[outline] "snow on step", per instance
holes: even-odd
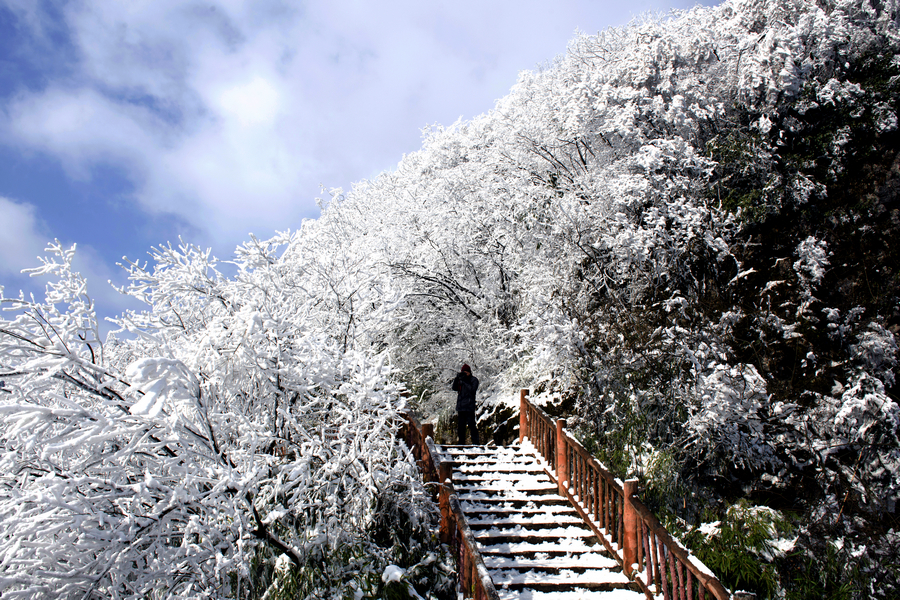
[[[531,570],[526,571],[512,570],[490,570],[495,587],[499,588],[514,585],[534,586],[538,584],[545,585],[560,585],[589,587],[593,588],[606,587],[612,589],[617,585],[624,585],[629,583],[628,578],[622,573],[604,569],[592,569],[582,571],[564,570],[554,573]]]
[[[524,514],[531,514],[551,512],[562,514],[567,513],[575,513],[575,509],[566,501],[559,497],[554,498],[544,495],[534,497],[524,496],[519,499],[495,496],[473,500],[465,499],[461,497],[460,501],[464,511],[468,512],[518,512]]]
[[[472,529],[486,565],[502,600],[637,600],[644,598],[622,572],[616,560],[609,555],[567,500],[558,495],[556,486],[547,475],[545,462],[538,457],[528,441],[520,447],[446,446],[439,449],[444,459],[454,461],[453,481],[463,510]]]
[[[454,484],[457,490],[465,493],[466,491],[487,492],[511,492],[519,494],[530,492],[541,493],[539,492],[551,493],[558,489],[549,482],[543,482],[535,480],[526,480],[514,483],[507,480],[476,482],[458,482],[454,477]],[[512,483],[516,489],[509,488]]]
[[[594,533],[588,529],[582,526],[561,527],[549,528],[530,528],[526,526],[518,525],[510,527],[492,527],[486,530],[478,530],[473,532],[477,540],[484,540],[488,542],[493,538],[542,538],[549,539],[572,538],[595,538]]]
[[[453,481],[466,482],[492,482],[496,485],[508,485],[512,484],[539,483],[546,484],[550,483],[550,478],[543,473],[524,473],[520,471],[512,472],[486,471],[482,471],[475,473],[469,472],[453,473]]]
[[[530,590],[511,590],[498,588],[499,598],[503,600],[646,600],[645,594],[627,589],[618,589],[606,591],[599,593],[592,590],[561,591],[545,592]]]
[[[512,474],[524,472],[535,473],[544,473],[544,467],[534,462],[526,463],[507,463],[505,464],[461,462],[456,471],[468,474],[481,473],[488,471],[492,473],[508,473]]]
[[[468,484],[488,485],[494,487],[509,488],[513,486],[518,490],[522,486],[534,486],[536,485],[557,487],[551,485],[551,480],[544,474],[516,473],[482,472],[477,474],[465,473],[454,473],[453,477],[455,483]]]
[[[542,492],[546,492],[548,488],[532,488],[527,490],[515,491],[506,491],[500,498],[496,494],[497,490],[482,491],[477,488],[471,488],[457,489],[458,495],[461,501],[489,501],[493,500],[508,501],[524,501],[534,500],[535,496],[528,493],[529,491],[533,494],[539,494]],[[563,501],[564,500],[556,495],[556,498],[551,498],[551,500]]]
[[[573,538],[568,538],[550,542],[546,541],[505,542],[486,545],[481,543],[481,551],[483,555],[493,554],[516,555],[535,553],[537,554],[544,553],[548,554],[555,553],[569,554],[589,552],[598,552],[598,546],[585,543],[583,539]]]
[[[535,516],[542,515],[554,516],[577,515],[575,509],[567,504],[551,504],[543,502],[539,503],[531,501],[517,503],[500,498],[500,502],[481,502],[461,501],[461,505],[466,514],[477,513],[506,514],[513,513],[523,515],[531,515]]]
[[[583,522],[580,517],[573,515],[567,515],[555,513],[542,513],[532,514],[508,513],[481,515],[479,512],[480,517],[467,519],[470,526],[474,528],[481,525],[492,524],[498,527],[503,527],[530,524],[532,525],[536,524],[581,525]]]
[[[545,553],[538,553],[532,558],[513,557],[506,555],[484,555],[485,565],[490,569],[523,569],[532,570],[544,568],[557,569],[615,569],[619,566],[615,560],[597,552],[582,552],[584,553],[567,554],[559,556],[551,556]]]

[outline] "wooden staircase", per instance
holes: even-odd
[[[567,499],[557,495],[557,486],[546,473],[547,466],[527,440],[523,444],[505,447],[461,446],[436,446],[443,462],[453,462],[453,484],[485,565],[501,599],[521,600],[594,598],[598,600],[643,600],[646,596],[624,574],[619,564],[599,541]]]
[[[739,594],[732,595],[701,562],[668,533],[656,517],[637,497],[637,480],[619,481],[565,430],[565,420],[554,420],[527,399],[528,390],[521,390],[519,444],[503,447],[465,446],[436,446],[432,424],[421,425],[409,414],[401,431],[427,482],[433,483],[441,512],[440,538],[455,555],[461,598],[491,600],[736,600]]]

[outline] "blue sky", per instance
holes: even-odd
[[[638,15],[694,6],[695,1],[635,0],[627,3],[586,0],[321,1],[283,2],[274,0],[194,2],[182,0],[0,0],[0,282],[8,296],[22,290],[40,292],[43,285],[19,274],[20,269],[35,265],[47,240],[57,238],[65,244],[78,243],[78,267],[87,277],[101,314],[114,314],[129,305],[105,283],[110,279],[121,284],[120,259],[144,260],[150,247],[182,237],[225,258],[252,233],[261,239],[320,215],[315,198],[329,198],[321,189],[344,188],[394,167],[404,155],[420,147],[422,127],[468,119],[490,110],[515,82],[520,71],[533,69],[563,53],[576,30],[590,33],[625,24]]]

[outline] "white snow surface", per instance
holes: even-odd
[[[576,525],[584,523],[581,518],[573,515],[562,515],[554,513],[535,513],[530,515],[524,514],[508,514],[501,518],[497,515],[493,517],[472,518],[468,519],[470,526],[485,524],[492,524],[507,526],[535,524],[554,523],[562,525],[571,524]]]
[[[392,564],[389,564],[385,569],[383,573],[381,578],[384,583],[397,582],[401,580],[405,572],[402,568]]]
[[[622,572],[614,572],[604,569],[593,569],[582,572],[577,572],[573,570],[562,570],[556,573],[551,573],[532,570],[523,572],[515,570],[504,570],[492,571],[492,576],[495,586],[499,588],[505,585],[543,583],[541,584],[553,583],[576,584],[628,583],[628,579]]]
[[[517,542],[494,544],[486,545],[482,544],[482,553],[497,553],[508,554],[538,552],[590,552],[595,551],[599,548],[585,543],[582,539],[576,538],[567,538],[552,542]]]
[[[550,556],[545,553],[536,553],[535,558],[518,558],[487,556],[483,558],[488,569],[532,569],[540,567],[550,567],[564,569],[582,568],[603,569],[615,569],[618,564],[615,560],[599,553],[593,552],[567,554],[560,556]]]
[[[497,589],[498,593],[501,600],[597,600],[598,596],[598,592],[589,590],[582,590],[559,592],[544,592],[528,590],[517,591],[513,590]],[[603,592],[602,600],[645,600],[645,594],[624,589],[616,589]]]
[[[534,447],[528,442],[517,450],[508,448],[450,448],[443,450],[444,456],[452,457],[461,472],[454,473],[455,486],[468,521],[479,544],[483,559],[502,598],[575,599],[590,593],[592,598],[634,599],[642,596],[627,590],[602,591],[572,591],[572,586],[612,585],[625,586],[630,582],[622,572],[616,559],[610,556],[572,506],[556,493],[556,488],[542,463],[533,453]],[[507,588],[534,585],[563,585],[568,591],[538,593],[528,589],[514,592]],[[511,540],[504,543],[490,543],[498,539]]]
[[[531,538],[578,538],[593,537],[595,534],[585,527],[559,527],[548,529],[531,529],[522,525],[516,525],[516,526],[504,529],[494,528],[474,532],[477,539],[496,537],[505,537],[513,535],[519,535]]]

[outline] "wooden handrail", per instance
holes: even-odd
[[[433,438],[434,432],[432,423],[421,425],[415,417],[408,413],[403,413],[404,421],[401,426],[400,434],[412,452],[423,475],[423,479],[427,482],[438,482],[438,464],[437,455],[433,442],[429,445],[426,441]]]
[[[557,420],[554,428],[550,417],[528,400],[528,389],[520,392],[520,442],[528,439],[548,465],[548,475],[556,481],[560,495],[569,499],[586,523],[623,567],[623,571],[638,584],[648,598],[663,596],[664,600],[700,599],[729,600],[732,596],[705,565],[693,556],[669,534],[653,514],[636,496],[636,479],[623,482],[616,478],[574,438],[567,433],[564,419]]]
[[[686,570],[682,586],[691,598],[694,579],[698,584],[698,596],[703,599],[705,590],[718,600],[728,600],[731,596],[727,590],[709,569],[669,534],[656,517],[638,498],[632,497],[630,502],[640,521],[639,537],[636,549],[638,555],[635,561],[638,567],[635,577],[643,587],[655,586],[658,590],[666,579],[670,581],[669,590],[663,590],[671,592],[671,598],[676,598],[671,584],[677,576],[678,580],[682,580],[682,570]],[[667,564],[669,568],[668,577],[664,571]]]
[[[526,436],[540,455],[554,470],[556,467],[556,427],[550,417],[541,409],[527,400],[528,390],[524,389],[520,393],[520,443]],[[524,420],[521,415],[525,415]]]
[[[457,495],[453,489],[452,483],[447,486],[446,482],[441,492],[447,494],[447,502],[455,525],[451,523],[449,530],[455,534],[449,541],[450,546],[458,557],[458,570],[460,586],[460,590],[465,598],[473,598],[477,600],[499,600],[499,596],[477,546],[476,539],[469,526],[462,511]]]
[[[433,441],[433,428],[430,424],[420,425],[412,415],[405,414],[405,421],[401,428],[401,434],[415,457],[426,482],[438,482],[438,501],[441,513],[440,532],[440,540],[448,545],[456,558],[460,590],[465,598],[473,598],[477,600],[500,600],[498,594],[478,548],[475,537],[468,524],[459,502],[458,496],[452,483],[453,462],[442,461]]]

